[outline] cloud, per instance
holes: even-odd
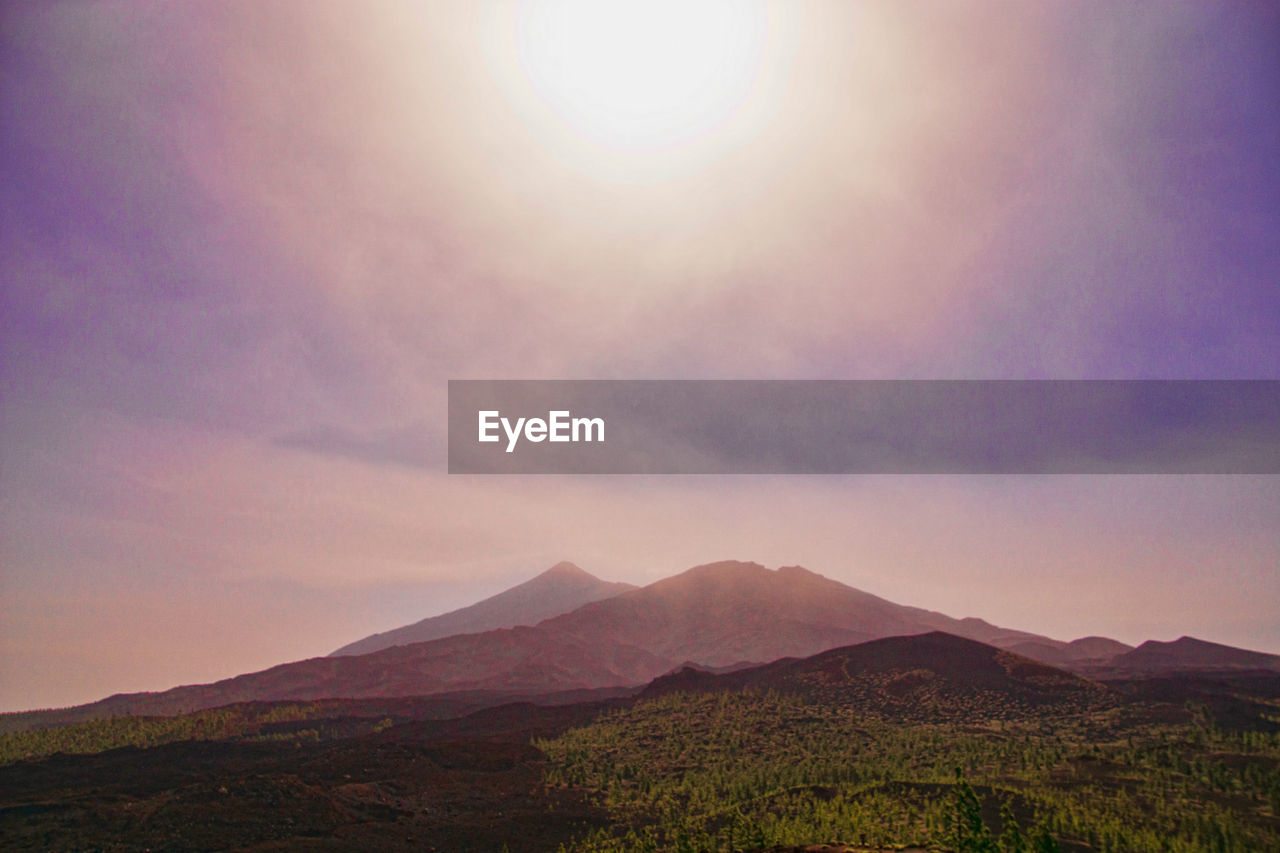
[[[391,464],[438,471],[443,468],[444,446],[426,423],[415,423],[390,431],[367,435],[332,425],[317,425],[280,436],[274,440],[280,446],[336,455],[375,464]]]

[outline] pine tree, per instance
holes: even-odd
[[[1000,816],[1002,825],[1002,829],[999,841],[999,847],[1002,853],[1028,853],[1028,842],[1017,821],[1010,803],[1006,801],[1002,804]]]
[[[964,780],[962,770],[956,768],[956,784],[953,793],[953,807],[951,841],[958,853],[1000,853],[982,817],[981,810],[981,803],[974,789]]]

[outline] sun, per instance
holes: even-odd
[[[516,69],[533,95],[571,132],[592,143],[619,152],[641,153],[688,146],[724,128],[751,98],[758,76],[767,28],[767,14],[762,4],[741,0],[546,0],[521,4],[513,20]]]

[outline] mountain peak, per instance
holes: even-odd
[[[1217,646],[1218,644],[1211,643],[1187,635],[1183,635],[1172,641],[1149,640],[1145,641],[1137,647],[1141,649],[1164,649],[1191,648]]]
[[[725,560],[699,565],[689,569],[682,573],[686,575],[704,575],[731,576],[745,574],[756,574],[767,571],[766,567],[758,563],[734,560]]]
[[[570,561],[561,561],[543,572],[537,577],[569,577],[596,580],[600,580]]]

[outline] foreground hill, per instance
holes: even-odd
[[[1026,713],[1048,707],[1056,711],[1096,707],[1110,700],[1108,689],[1077,675],[986,644],[942,632],[933,632],[922,635],[886,638],[827,651],[803,659],[789,659],[721,675],[687,668],[654,681],[644,693],[650,696],[680,691],[704,692],[747,688],[800,695],[811,702],[883,713],[899,719],[998,717]]]
[[[569,562],[561,562],[528,581],[475,604],[389,631],[371,635],[332,652],[330,656],[361,655],[391,647],[428,641],[460,634],[468,634],[519,626],[532,626],[544,620],[573,610],[587,603],[611,597],[636,588],[631,584],[603,581]]]

